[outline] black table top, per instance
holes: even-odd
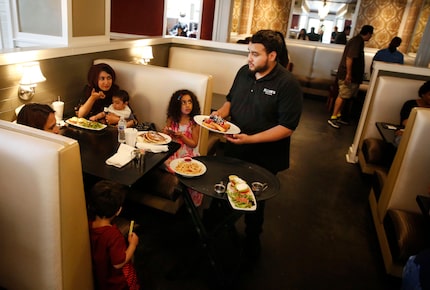
[[[60,129],[60,134],[69,137],[78,141],[80,150],[83,172],[100,178],[114,181],[128,186],[132,185],[149,171],[163,163],[166,159],[179,149],[180,144],[172,142],[168,145],[170,151],[159,153],[146,152],[143,166],[139,167],[132,161],[121,168],[108,165],[104,162],[117,152],[119,145],[117,138],[117,131],[116,127],[110,126],[102,130],[98,131],[83,129],[71,126],[67,126]]]
[[[226,194],[220,195],[214,191],[214,185],[221,181],[227,186],[229,175],[236,175],[246,181],[250,186],[252,182],[259,181],[268,185],[267,189],[255,197],[258,200],[256,201],[270,199],[280,192],[280,183],[277,177],[269,171],[264,168],[257,165],[234,158],[217,156],[200,156],[193,158],[205,164],[207,170],[205,174],[201,176],[189,178],[178,175],[178,177],[182,183],[186,186],[211,197],[221,199],[227,199]]]
[[[376,126],[380,134],[384,141],[391,144],[395,146],[397,146],[395,143],[395,136],[396,138],[395,132],[400,129],[400,126],[398,125],[382,122],[376,122]]]

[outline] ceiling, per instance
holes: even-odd
[[[346,4],[356,4],[358,0],[326,0],[326,5],[330,6],[329,13],[332,14],[336,14],[336,12]],[[318,9],[324,5],[324,1],[318,0],[304,0],[309,8],[310,12],[318,12]]]

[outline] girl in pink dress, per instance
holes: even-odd
[[[194,116],[200,114],[200,105],[194,93],[188,90],[177,90],[172,96],[168,105],[166,126],[163,130],[163,132],[171,136],[173,141],[181,144],[180,149],[166,161],[167,168],[171,171],[169,165],[172,160],[178,158],[200,156],[197,147],[199,139],[200,128],[194,121]],[[190,194],[195,205],[200,206],[203,198],[202,194],[193,190],[189,189]]]

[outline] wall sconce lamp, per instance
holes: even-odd
[[[22,65],[22,77],[19,83],[18,94],[19,98],[23,100],[30,100],[34,96],[37,83],[45,81],[46,79],[42,73],[38,62],[29,62],[31,63],[26,63]]]
[[[151,59],[153,59],[152,46],[145,46],[141,48],[143,49],[142,50],[140,63],[146,65],[150,62]]]

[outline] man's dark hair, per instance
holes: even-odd
[[[91,212],[99,217],[104,218],[110,218],[114,216],[123,204],[127,190],[127,187],[118,183],[111,181],[107,180],[103,180],[98,182],[91,188],[89,206]]]
[[[50,113],[56,112],[47,104],[30,103],[23,106],[18,114],[17,119],[17,123],[35,128],[39,129],[44,130],[44,128]]]
[[[273,51],[277,52],[277,56],[281,55],[283,50],[282,46],[283,42],[278,32],[271,30],[260,30],[252,36],[250,42],[253,43],[258,43],[262,44],[265,48],[267,54],[271,53]]]
[[[369,25],[365,25],[361,28],[360,35],[367,35],[368,33],[373,34],[374,29],[373,26]]]
[[[422,98],[423,95],[429,92],[430,92],[430,81],[426,81],[419,89],[418,93],[420,98]]]

